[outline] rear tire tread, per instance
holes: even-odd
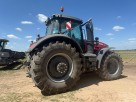
[[[81,73],[81,66],[82,68],[81,61],[81,57],[80,59],[79,54],[80,53],[76,52],[76,49],[71,47],[71,45],[69,44],[65,44],[65,42],[61,43],[60,44],[57,40],[57,42],[52,44],[51,42],[47,47],[43,47],[43,50],[37,54],[38,55],[33,56],[33,60],[31,62],[31,71],[33,74],[31,75],[34,82],[36,86],[40,89],[41,89],[42,94],[47,95],[60,93],[70,90],[76,83],[79,79],[79,77]],[[79,69],[75,71],[77,72],[72,72],[77,74],[75,75],[74,76],[74,81],[67,82],[68,85],[65,87],[61,89],[60,89],[53,87],[52,86],[52,82],[50,82],[50,81],[47,76],[48,75],[44,75],[42,71],[42,67],[41,65],[44,60],[45,56],[49,54],[47,53],[51,51],[54,49],[57,49],[55,48],[60,48],[60,49],[62,48],[66,50],[70,51],[70,53],[74,56],[72,56],[75,60],[76,64],[77,62],[76,67]],[[47,80],[44,83],[43,80]],[[38,79],[39,77],[39,80],[36,80],[34,79]],[[44,76],[44,79],[43,78]]]

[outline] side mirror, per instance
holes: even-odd
[[[96,46],[97,45],[99,44],[99,37],[95,37]]]

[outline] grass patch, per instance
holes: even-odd
[[[123,60],[124,63],[127,64],[136,64],[136,51],[134,50],[122,50],[118,51],[114,51],[119,54]]]

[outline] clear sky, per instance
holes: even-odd
[[[136,49],[136,0],[0,0],[0,38],[5,38],[10,40],[10,43],[6,46],[9,48],[19,51],[25,51],[27,50],[30,43],[30,40],[34,40],[35,39],[37,34],[41,34],[41,36],[45,35],[45,25],[43,21],[45,17],[43,16],[45,15],[49,17],[53,14],[60,13],[60,7],[64,5],[65,11],[64,9],[64,14],[74,16],[83,19],[84,22],[91,18],[93,19],[95,36],[99,37],[101,41],[106,43],[112,47],[116,47],[116,49]]]

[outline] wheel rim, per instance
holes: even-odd
[[[48,61],[46,68],[46,71],[47,75],[52,81],[57,82],[63,82],[68,79],[71,75],[73,70],[73,63],[71,58],[67,55],[63,53],[60,53],[53,55]]]
[[[119,64],[117,60],[113,58],[111,58],[108,62],[107,67],[107,71],[108,69],[109,74],[114,75],[117,73],[118,73],[119,69]]]

